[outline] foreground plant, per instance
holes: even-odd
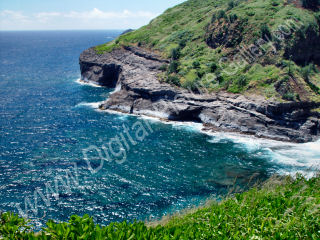
[[[11,213],[5,213],[1,214],[0,239],[110,239],[114,240],[137,239],[320,239],[320,176],[308,180],[299,175],[295,180],[290,177],[273,177],[260,187],[256,187],[246,192],[235,195],[226,199],[219,203],[215,202],[184,215],[174,216],[156,223],[132,222],[112,223],[106,227],[95,224],[92,218],[87,215],[81,217],[73,215],[67,223],[56,223],[50,220],[40,233],[34,233],[26,221]]]
[[[13,213],[2,213],[0,217],[0,240],[1,238],[8,239],[24,239],[28,236],[30,236],[34,234],[30,234],[29,231],[31,228],[26,220]]]

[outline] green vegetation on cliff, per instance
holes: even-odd
[[[155,51],[163,57],[172,59],[170,65],[165,67],[163,73],[159,75],[159,80],[193,90],[204,88],[213,91],[225,90],[236,93],[257,94],[270,98],[288,100],[320,100],[320,74],[319,70],[320,58],[320,14],[317,0],[215,0],[190,0],[168,10],[145,26],[135,31],[122,35],[114,41],[96,47],[97,52],[101,54],[126,45],[134,45]]]
[[[49,221],[46,228],[35,234],[27,225],[26,221],[13,214],[5,213],[1,215],[0,224],[0,239],[85,239],[110,239],[114,240],[157,239],[252,239],[320,239],[320,176],[307,180],[299,176],[295,181],[289,177],[273,177],[260,187],[253,188],[247,192],[236,194],[220,202],[211,203],[204,207],[191,211],[187,214],[171,217],[158,223],[146,224],[142,222],[126,223],[112,223],[105,227],[94,224],[93,220],[87,215],[83,217],[71,216],[69,223],[57,223]]]

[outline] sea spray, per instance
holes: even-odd
[[[288,174],[294,176],[298,173],[303,174],[304,176],[309,178],[315,175],[320,169],[320,140],[315,142],[305,143],[291,143],[265,139],[258,138],[251,136],[246,136],[238,134],[232,133],[223,133],[220,132],[216,133],[211,133],[212,137],[208,142],[215,143],[219,143],[230,140],[236,144],[235,147],[244,148],[250,153],[255,154],[262,151],[269,156],[271,162],[281,166],[278,172],[279,174],[288,175]]]
[[[90,81],[85,81],[80,78],[75,81],[75,82],[81,85],[86,86],[96,87],[101,88],[102,86],[94,82]]]

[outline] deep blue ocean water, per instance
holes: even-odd
[[[28,216],[39,226],[48,219],[66,220],[73,214],[90,214],[97,223],[106,224],[112,221],[159,218],[163,215],[200,204],[210,198],[218,199],[229,191],[231,187],[245,188],[251,180],[262,180],[275,173],[286,174],[293,174],[299,171],[306,173],[320,163],[320,142],[304,144],[290,144],[221,133],[210,135],[202,133],[197,125],[189,124],[166,124],[159,121],[97,111],[97,103],[106,99],[113,89],[102,88],[76,83],[80,76],[78,58],[81,52],[89,47],[106,42],[116,37],[122,31],[48,31],[46,32],[0,32],[0,211],[11,211],[25,213],[27,202]],[[127,146],[122,141],[122,145],[114,144],[115,151],[126,153],[126,160],[121,164],[115,159],[103,162],[103,167],[96,173],[91,172],[83,154],[84,149],[94,146],[104,154],[103,147],[117,136],[124,136],[124,125],[128,128],[130,136],[136,136],[136,129],[132,127],[139,121],[148,132],[142,141],[136,141],[134,146],[126,136]],[[99,159],[93,160],[97,152],[92,151],[87,153],[92,167],[96,169],[100,163]],[[67,173],[77,177],[72,179]],[[118,160],[124,156],[119,154]]]

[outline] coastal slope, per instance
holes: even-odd
[[[117,87],[118,91],[114,92],[99,109],[117,111],[130,114],[142,115],[177,121],[186,121],[203,122],[208,129],[239,132],[272,139],[287,141],[302,142],[315,141],[319,136],[320,129],[318,113],[311,110],[320,107],[320,103],[314,102],[293,102],[283,103],[267,101],[261,97],[249,98],[242,95],[222,92],[212,94],[208,93],[196,94],[169,84],[159,82],[157,76],[161,71],[161,67],[166,60],[160,59],[157,55],[136,48],[127,48],[117,49],[109,53],[97,54],[93,48],[84,51],[80,57],[81,72],[83,81],[93,81],[103,86],[112,87]]]
[[[319,65],[320,19],[317,9],[309,9],[305,6],[283,0],[275,1],[208,1],[190,0],[167,11],[140,29],[123,34],[113,41],[84,51],[80,57],[81,81],[93,81],[100,85],[116,89],[99,109],[117,111],[125,113],[155,117],[165,120],[180,121],[190,121],[203,123],[206,130],[221,131],[233,131],[282,141],[305,142],[318,140],[320,133],[320,103],[319,84],[320,80]],[[237,71],[232,74],[227,74],[243,46],[256,46],[258,39],[269,47],[253,61],[237,67]],[[291,36],[284,36],[283,42],[276,38],[280,26],[291,23]],[[265,16],[259,17],[251,10],[266,12]]]

